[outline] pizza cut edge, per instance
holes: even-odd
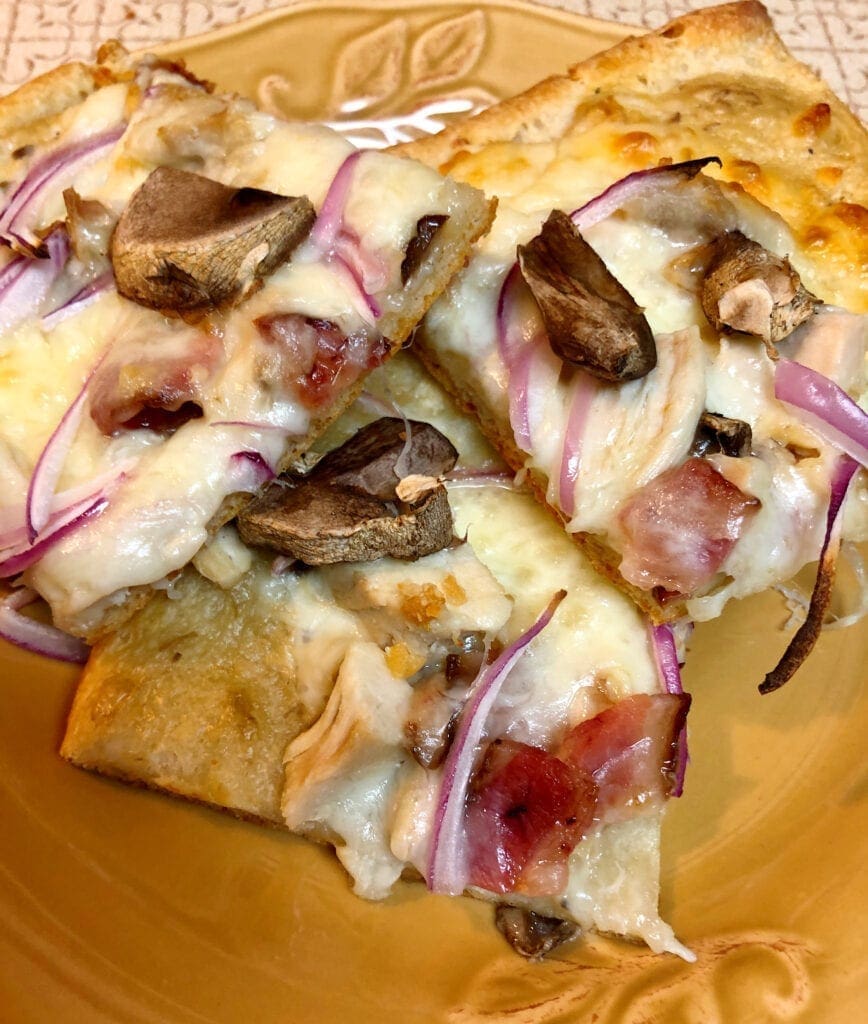
[[[100,132],[100,96],[125,87],[128,93],[120,114],[120,126],[104,136],[116,134],[125,125],[137,134],[137,149],[123,152],[106,173],[129,191],[127,179],[138,180],[151,159],[151,152],[168,154],[168,165],[189,170],[205,160],[205,174],[222,175],[213,158],[214,140],[224,139],[228,159],[237,157],[231,146],[245,146],[260,128],[253,105],[233,97],[215,95],[208,83],[200,82],[181,65],[149,57],[133,60],[117,43],[103,45],[95,65],[73,64],[61,67],[29,83],[0,102],[0,173],[7,184],[4,216],[13,226],[4,229],[13,246],[18,245],[13,232],[19,229],[16,221],[40,200],[45,205],[58,205],[50,191],[54,177],[73,189],[82,178],[78,172],[69,180],[64,168],[76,169],[79,158],[88,187],[94,188],[99,198],[96,208],[109,206],[112,218],[119,215],[107,195],[105,183],[90,177],[86,152],[88,133]],[[406,232],[407,250],[399,278],[393,272],[387,290],[367,299],[373,313],[361,308],[363,331],[375,331],[380,340],[367,362],[379,362],[399,349],[450,278],[467,262],[472,244],[490,226],[494,204],[477,191],[446,179],[441,179],[436,204],[439,215],[424,230],[420,223]],[[81,392],[88,390],[84,421],[87,434],[90,418],[102,424],[115,413],[112,405],[107,412],[95,408],[109,390],[108,400],[116,405],[130,404],[128,392],[139,375],[146,403],[171,402],[170,418],[176,408],[187,409],[187,398],[200,401],[194,394],[201,376],[226,374],[226,359],[217,342],[208,348],[194,337],[195,323],[187,331],[176,329],[179,351],[169,354],[162,374],[151,367],[154,357],[147,354],[143,343],[133,343],[133,351],[124,351],[123,299],[107,298],[105,288],[94,300],[108,307],[105,331],[108,355],[100,356],[97,345],[91,364],[92,387],[88,382],[86,365],[83,371],[81,355],[88,345],[74,342],[54,361],[58,374],[67,374],[57,387],[58,393],[73,392],[80,385],[71,383],[77,376],[86,378]],[[367,366],[344,384],[345,369],[366,358],[347,328],[345,339],[326,316],[335,303],[332,296],[344,286],[350,294],[380,272],[377,253],[360,253],[369,263],[355,268],[345,256],[333,259],[326,239],[322,244],[325,261],[341,270],[336,276],[337,288],[322,301],[325,311],[319,319],[307,320],[315,326],[305,327],[303,314],[293,314],[291,328],[298,334],[317,333],[313,367],[308,374],[325,397],[309,400],[310,411],[304,426],[287,430],[285,443],[278,453],[270,443],[266,453],[255,437],[251,442],[261,459],[278,471],[293,463],[308,450],[312,441],[349,405],[361,389]],[[69,559],[52,575],[52,568],[42,569],[63,559],[57,556],[69,543],[50,539],[50,525],[38,536],[27,535],[30,548],[46,548],[43,556],[31,558],[28,544],[11,535],[2,539],[4,574],[11,579],[20,567],[29,571],[28,580],[53,606],[62,627],[90,641],[123,622],[127,612],[146,598],[149,586],[164,574],[153,570],[131,571],[126,579],[119,579],[113,593],[100,593],[100,583],[90,578],[85,587],[79,586],[80,563],[65,576]],[[299,372],[291,363],[295,355],[274,356],[281,346],[300,348],[311,343],[307,338],[283,340],[279,323],[264,344],[263,352],[248,361],[249,367],[227,371],[238,381],[229,385],[239,394],[238,383],[252,392],[257,387],[256,374],[263,373],[260,409],[252,412],[253,401],[247,402],[248,409],[240,412],[227,403],[228,388],[223,388],[204,418],[237,422],[268,418],[268,392],[277,392],[272,406],[288,402],[286,381]],[[41,460],[32,438],[41,436],[46,447],[60,448],[51,435],[55,410],[46,408],[45,423],[30,423],[35,416],[32,407],[25,409],[26,427],[11,429],[3,439],[4,470],[10,475],[11,487],[20,490],[25,520],[31,517],[31,496],[27,492],[27,480]],[[35,253],[26,248],[8,253],[8,262],[31,260],[35,266],[45,263],[46,231],[55,231],[59,236],[77,231],[69,210],[68,219],[49,225],[40,225],[33,240],[26,231],[22,242],[37,246]],[[160,90],[176,92],[180,104],[190,103],[190,113],[185,124],[179,127],[177,113],[168,108],[156,116],[165,118],[166,132],[154,125],[153,140],[148,135],[148,113],[140,113],[143,105],[160,106]],[[335,166],[336,143],[312,135],[308,141],[306,136],[292,158],[314,164],[321,158],[323,171]],[[249,497],[238,492],[226,494],[221,505],[212,501],[210,520],[201,524],[211,533],[234,515]],[[146,336],[148,332],[164,335],[157,309],[138,310],[128,333]],[[55,328],[31,329],[29,321],[21,328],[19,311],[4,314],[4,325],[12,314],[18,319],[10,325],[12,333],[30,330],[34,340],[19,347],[22,351],[52,340]],[[76,528],[78,540],[86,539],[94,530],[112,531],[102,510],[113,505],[112,495],[107,493],[101,506],[90,516],[90,522]],[[422,201],[412,194],[414,187],[434,196],[435,191],[426,178],[409,174],[404,192],[391,192],[411,210]],[[95,313],[91,310],[82,312],[67,298],[71,311],[62,310],[65,320],[59,327],[60,334],[70,336],[70,324],[83,317],[85,334],[93,338]],[[388,165],[394,158],[374,156],[356,162],[361,168],[356,175],[345,174],[349,189],[342,197],[351,202],[358,177],[373,182],[376,189],[377,172],[363,169],[366,161],[381,161]],[[140,475],[141,459],[131,474],[128,465],[112,485],[120,496],[127,495],[135,477]],[[81,478],[81,461],[92,441],[80,438],[70,443],[73,452],[67,463],[79,462],[73,472]],[[251,315],[263,319],[262,296],[268,293],[278,273],[265,278],[259,293],[252,287],[252,301],[259,304]],[[208,319],[232,318],[233,309],[196,310],[196,316],[209,332]],[[110,550],[131,549],[127,542],[109,543],[95,542],[94,559],[106,561]],[[86,232],[94,212],[89,193],[76,199]],[[112,423],[101,427],[111,449],[127,425]],[[254,162],[257,178],[279,179],[279,172],[271,173],[265,165],[268,158],[259,154]],[[316,318],[316,301],[307,303],[302,291],[287,308],[302,308]],[[18,414],[17,402],[26,392],[19,396],[8,392],[10,420]],[[225,175],[244,184],[244,169],[233,165]],[[107,467],[96,459],[93,474],[97,481],[106,479]],[[211,332],[215,338],[232,336],[221,320]],[[201,480],[188,481],[192,493],[215,470],[203,468]],[[166,440],[172,440],[173,427],[156,426],[152,428]],[[201,153],[184,150],[197,145],[191,139],[198,134],[202,136]],[[165,321],[177,326],[187,313],[170,311],[175,320]],[[144,501],[129,499],[130,506],[141,511]],[[235,352],[251,343],[243,338],[235,343]],[[266,373],[284,374],[284,380],[265,379]],[[179,554],[169,571],[177,571],[183,559]],[[346,283],[354,274],[363,283],[356,286]],[[132,367],[122,371],[112,367],[112,361]],[[245,297],[235,306],[246,309],[251,300]],[[161,542],[167,551],[175,542],[165,537]],[[118,380],[101,387],[112,371]],[[275,152],[273,161],[286,160],[286,153]],[[167,352],[168,335],[160,338],[163,352]],[[283,362],[277,369],[263,370],[265,364],[278,363]],[[68,267],[76,261],[72,258],[60,274],[61,285]],[[180,151],[172,151],[172,139],[180,140]],[[238,359],[229,352],[233,365],[246,358],[242,352]],[[273,129],[275,135],[287,130],[276,122]],[[247,373],[249,380],[245,383],[237,380],[239,373]],[[340,217],[339,196],[331,202]],[[118,147],[125,146],[129,131],[122,135]],[[376,237],[376,227],[365,222],[370,234]],[[192,455],[186,460],[188,466],[195,464],[198,456]],[[112,467],[118,463],[117,455],[108,454]],[[112,564],[121,565],[123,557],[111,557]],[[277,308],[266,313],[283,311],[278,293]],[[73,240],[73,257],[78,255],[76,236]],[[233,333],[243,335],[245,329],[242,323]],[[98,254],[100,268],[107,254]],[[364,306],[361,297],[348,300]],[[73,477],[73,482],[82,486],[86,481]],[[325,153],[319,158],[316,149],[321,145]],[[242,447],[252,439],[239,438]],[[317,197],[318,205],[325,201],[322,194]],[[90,119],[96,120],[97,128],[90,127]],[[201,126],[196,123],[196,117],[203,117]],[[191,394],[180,394],[186,386]],[[94,597],[80,596],[92,591]],[[386,214],[394,219],[394,209]],[[55,281],[54,292],[61,290]],[[340,145],[352,149],[340,139]],[[286,271],[286,264],[277,271]]]
[[[773,211],[766,221],[783,218],[779,244],[785,244],[807,288],[826,303],[861,314],[868,310],[864,271],[867,259],[868,134],[856,117],[811,70],[793,58],[780,40],[763,5],[749,0],[692,12],[647,35],[630,38],[579,65],[434,136],[403,145],[398,149],[499,196],[503,214],[517,192],[544,202],[546,185],[533,192],[534,177],[562,159],[562,182],[574,166],[581,200],[586,202],[621,177],[659,165],[674,164],[716,156],[722,166],[707,165],[702,171],[721,182],[743,208],[755,199]],[[480,356],[464,351],[459,343],[439,344],[437,332],[450,318],[449,292],[417,335],[418,353],[434,376],[482,423],[485,432],[516,471],[522,470],[539,498],[552,507],[552,480],[528,461],[502,408],[493,402],[476,369]],[[671,620],[687,613],[686,601],[635,586],[620,574],[621,555],[599,533],[579,532],[575,537],[601,573],[625,591],[655,620]],[[523,210],[533,201],[522,194]],[[570,517],[553,507],[562,522]]]

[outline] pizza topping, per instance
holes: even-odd
[[[282,263],[310,231],[316,215],[307,197],[286,197],[254,188],[230,188],[202,176],[168,167],[157,167],[134,194],[120,218],[112,239],[111,257],[119,293],[137,303],[169,314],[194,315],[241,300]]]
[[[19,647],[52,659],[77,664],[85,664],[91,650],[80,640],[66,633],[54,626],[22,614],[21,609],[38,600],[38,594],[29,588],[23,587],[10,592],[0,599],[0,637]]]
[[[653,651],[659,674],[666,692],[670,694],[680,695],[684,693],[681,677],[679,658],[673,628],[667,623],[649,626]],[[684,783],[689,756],[687,742],[686,719],[676,738],[675,771],[672,789],[669,795],[679,798],[683,793]]]
[[[442,764],[453,738],[457,719],[461,709],[461,702],[455,694],[451,692],[444,673],[437,673],[416,686],[411,699],[409,716],[404,729],[406,744],[416,761],[425,769],[435,769]]]
[[[374,320],[381,315],[380,306],[373,294],[385,286],[389,275],[385,263],[378,255],[367,251],[356,234],[345,224],[344,215],[352,183],[363,152],[355,151],[344,160],[330,186],[311,232],[311,241],[317,250],[333,265],[344,269],[355,284],[365,305]]]
[[[733,457],[743,457],[751,454],[752,434],[750,425],[742,420],[704,411],[700,417],[691,451],[691,455],[704,456],[721,453]]]
[[[38,562],[43,556],[60,542],[101,514],[109,506],[105,491],[101,490],[72,504],[51,515],[44,529],[40,531],[32,543],[26,539],[9,547],[0,554],[0,578],[12,578]]]
[[[777,355],[774,345],[787,336],[814,313],[819,300],[802,286],[799,276],[787,259],[779,257],[737,231],[729,231],[715,240],[700,292],[703,309],[711,325],[717,330],[727,332],[737,331],[759,337],[764,341],[773,357]]]
[[[162,434],[171,434],[189,420],[202,416],[201,396],[204,385],[221,365],[224,355],[222,341],[215,336],[191,329],[173,331],[153,339],[133,338],[118,343],[110,358],[95,374],[90,393],[90,414],[100,431],[109,437],[124,429],[149,429]]]
[[[40,240],[34,231],[45,196],[50,191],[55,191],[70,183],[78,172],[103,156],[115,145],[124,133],[125,125],[120,125],[99,134],[81,139],[45,155],[32,166],[25,177],[10,194],[0,214],[0,238],[25,252],[32,252],[40,246]]]
[[[427,885],[432,891],[457,895],[468,885],[468,859],[463,840],[465,808],[471,777],[488,718],[506,678],[529,644],[545,629],[566,594],[562,589],[555,594],[540,616],[528,630],[504,649],[492,663],[484,665],[473,684],[444,764],[432,831],[427,870]]]
[[[818,571],[805,620],[795,633],[778,663],[759,686],[760,693],[765,694],[780,688],[791,678],[813,649],[819,636],[830,601],[836,573],[837,560],[841,545],[842,521],[841,514],[850,484],[858,468],[858,463],[845,454],[837,462],[831,485],[825,532],[820,554]]]
[[[775,397],[800,409],[806,423],[822,437],[864,466],[868,466],[868,414],[836,383],[818,372],[795,361],[780,358],[775,367]]]
[[[357,489],[382,500],[395,500],[398,480],[414,475],[438,478],[449,472],[457,461],[458,453],[447,437],[428,423],[385,417],[366,425],[344,444],[328,453],[317,464],[314,471],[317,479]]]
[[[552,350],[564,361],[581,367],[602,380],[613,382],[637,379],[644,376],[656,365],[657,357],[653,334],[640,308],[610,272],[595,251],[583,238],[568,216],[553,210],[538,236],[517,250],[521,271],[538,304]]]
[[[311,565],[374,560],[384,556],[412,560],[441,549],[452,541],[452,518],[445,487],[438,486],[427,492],[418,503],[397,508],[354,489],[308,479],[293,487],[275,485],[239,515],[239,533],[248,544],[267,546]]]
[[[654,195],[667,188],[693,178],[710,163],[723,164],[718,157],[712,156],[671,164],[664,164],[634,172],[615,182],[602,193],[589,201],[571,214],[571,219],[581,232],[606,219],[629,203]]]
[[[43,246],[47,253],[47,259],[41,256],[19,255],[10,260],[0,271],[0,330],[7,330],[15,326],[28,317],[37,313],[46,305],[46,301],[67,263],[69,255],[69,241],[66,231],[61,225],[53,229],[44,241]]]
[[[111,236],[116,224],[116,217],[100,202],[93,199],[84,199],[72,187],[63,191],[63,198],[67,214],[66,223],[73,255],[87,270],[93,276],[110,268],[108,260]]]
[[[410,423],[388,417],[368,425],[338,448],[325,455],[307,476],[285,479],[273,487],[238,517],[241,535],[248,543],[265,545],[310,564],[372,560],[385,555],[405,559],[415,559],[443,548],[452,541],[452,519],[446,491],[435,477],[453,467],[458,454],[447,439],[429,424],[413,423],[409,453],[404,452],[406,432],[411,429]],[[405,453],[407,465],[416,472],[404,479],[425,483],[403,491],[395,467]]]
[[[369,330],[360,330],[347,336],[334,322],[307,317],[297,313],[277,313],[261,317],[254,322],[266,348],[260,371],[264,381],[292,391],[307,408],[317,408],[327,403],[340,390],[349,386],[366,369],[373,369],[384,360],[390,349],[389,342]]]
[[[626,580],[645,590],[659,587],[682,594],[691,594],[712,580],[759,506],[757,499],[744,494],[704,459],[693,457],[681,465],[666,471],[635,492],[626,502],[618,516],[622,556],[620,571]]]
[[[520,892],[532,895],[556,895],[565,889],[570,854],[593,824],[623,821],[641,810],[658,805],[677,789],[679,749],[691,697],[669,693],[628,697],[570,729],[553,753],[506,738],[495,739],[487,748],[480,767],[470,783],[465,819],[470,883],[496,893]]]
[[[566,887],[569,856],[593,821],[598,789],[589,772],[574,769],[561,759],[539,748],[507,739],[495,739],[487,748],[481,766],[471,782],[466,808],[465,825],[467,838],[469,883],[492,892],[505,893],[518,891],[534,895],[557,895]]]
[[[526,908],[500,904],[495,909],[495,924],[510,946],[519,954],[529,959],[536,960],[542,959],[559,946],[580,936],[581,928],[575,922],[544,916]]]
[[[416,233],[406,246],[404,258],[401,264],[400,272],[402,283],[405,284],[421,264],[437,232],[448,219],[448,215],[428,214],[418,220],[416,226]]]
[[[691,700],[688,694],[637,694],[619,701],[611,707],[573,727],[562,740],[556,755],[574,769],[591,777],[597,787],[592,819],[605,823],[624,820],[637,811],[677,793],[680,784],[678,767],[680,742]]]

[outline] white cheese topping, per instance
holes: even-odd
[[[346,349],[347,362],[363,369],[375,316],[347,270],[306,244],[251,299],[194,327],[131,303],[111,290],[47,329],[37,314],[0,336],[0,444],[28,478],[57,424],[100,359],[130,381],[172,358],[182,374],[186,347],[211,347],[212,364],[196,367],[196,401],[203,414],[168,435],[124,428],[109,436],[97,429],[90,415],[98,398],[89,391],[89,404],[63,467],[58,488],[102,480],[109,507],[52,549],[29,573],[29,582],[51,602],[56,622],[70,624],[90,606],[123,589],[159,580],[191,559],[208,536],[209,524],[225,497],[238,487],[230,469],[235,452],[254,452],[275,467],[290,438],[306,435],[313,413],[282,378],[279,354],[263,340],[254,322],[257,318],[283,312],[335,324],[342,334],[360,339]],[[71,184],[84,200],[97,200],[117,216],[153,167],[164,164],[193,171],[230,185],[265,188],[286,195],[306,195],[319,209],[339,168],[354,149],[342,137],[322,127],[287,123],[260,112],[244,100],[211,95],[168,70],[160,69],[141,85],[120,83],[101,88],[61,118],[56,150],[126,124],[121,140],[44,195],[35,226],[38,231],[66,216],[61,191]],[[448,214],[454,200],[450,186],[435,172],[409,161],[380,154],[362,154],[350,182],[344,225],[380,271],[375,297],[385,309],[394,292],[401,292],[400,264],[419,217],[427,213]],[[21,494],[6,492],[0,502],[21,502]]]

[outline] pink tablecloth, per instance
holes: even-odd
[[[232,23],[248,15],[286,5],[286,0],[0,0],[0,92],[7,92],[30,77],[66,59],[92,57],[100,41],[117,36],[132,50]],[[868,120],[868,0],[765,0],[783,40],[798,57],[818,70],[829,84],[864,120]],[[547,0],[555,5],[599,18],[654,27],[689,9],[709,5],[715,0]]]

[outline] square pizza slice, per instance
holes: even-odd
[[[397,350],[490,222],[491,205],[479,191],[394,156],[356,150],[338,134],[317,126],[281,121],[235,95],[219,95],[179,65],[148,57],[136,61],[109,44],[95,66],[64,66],[0,102],[0,400],[0,576],[23,579],[46,599],[59,626],[89,638],[123,617],[141,592],[189,562],[213,531],[267,480],[295,459],[356,394],[366,373]]]
[[[436,136],[405,145],[402,150],[485,190],[500,201],[495,225],[470,264],[427,317],[416,349],[431,370],[478,419],[514,470],[521,473],[598,566],[657,620],[715,618],[727,602],[788,580],[820,555],[821,569],[805,623],[764,689],[784,683],[812,646],[826,611],[842,519],[849,538],[868,537],[866,509],[866,414],[868,133],[819,79],[786,51],[759,2],[743,2],[695,11],[646,36],[635,37]]]
[[[618,934],[689,957],[658,912],[661,821],[668,796],[680,794],[684,771],[688,696],[680,692],[675,636],[667,625],[653,631],[628,599],[600,578],[533,497],[513,487],[498,458],[412,358],[403,354],[370,377],[367,408],[357,405],[334,426],[323,447],[350,438],[239,517],[240,532],[259,531],[254,549],[240,543],[234,527],[224,527],[178,578],[93,649],[72,708],[61,754],[79,766],[210,804],[332,844],[361,897],[383,899],[402,877],[424,879],[435,893],[470,893],[496,902],[498,926],[520,952],[537,957],[584,928]],[[398,558],[344,550],[346,535],[366,531],[366,546],[382,540],[377,501],[404,507],[413,488],[437,491],[432,474],[445,479],[452,513],[438,551]],[[431,459],[442,439],[460,459],[454,471]],[[316,523],[297,495],[311,487],[317,492]],[[400,409],[402,415],[371,422],[371,405]],[[422,550],[424,524],[411,543]]]

